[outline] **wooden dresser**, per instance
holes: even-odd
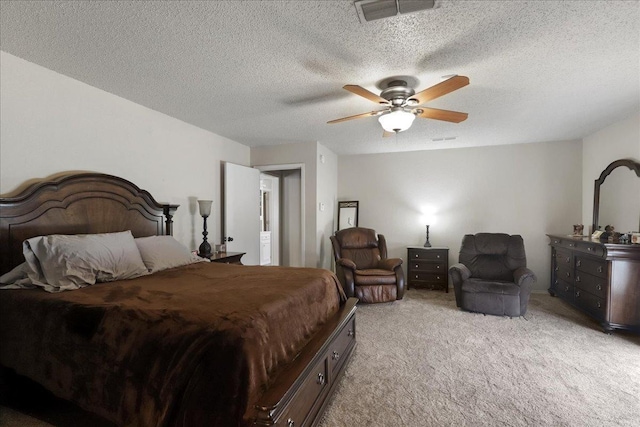
[[[407,270],[407,288],[415,287],[444,290],[448,293],[448,253],[449,249],[445,247],[428,247],[413,246],[408,247]]]
[[[548,291],[553,296],[558,296],[580,310],[588,314],[600,323],[605,332],[610,332],[615,329],[625,329],[640,333],[640,245],[604,243],[593,241],[587,237],[578,237],[555,235],[549,235],[551,250],[551,284]]]

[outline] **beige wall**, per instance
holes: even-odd
[[[318,211],[316,233],[318,253],[318,259],[317,266],[321,268],[331,269],[333,256],[331,246],[330,237],[335,230],[334,217],[337,213],[337,203],[338,156],[330,150],[322,145],[318,143],[317,168],[317,204],[323,203],[324,211]]]
[[[619,159],[627,158],[640,161],[640,113],[635,113],[629,117],[611,125],[589,136],[585,137],[583,141],[582,188],[583,195],[582,210],[582,219],[586,231],[590,231],[589,227],[592,223],[593,213],[593,200],[594,182],[605,168],[612,162]],[[617,199],[622,200],[625,196],[621,193]],[[621,232],[632,231],[616,228]],[[640,195],[635,195],[637,201]],[[622,193],[629,193],[628,189]],[[611,184],[607,180],[605,184]],[[637,210],[635,214],[637,219]]]
[[[0,62],[0,194],[6,195],[24,187],[28,180],[54,175],[66,171],[89,171],[107,173],[122,177],[149,191],[160,202],[167,202],[181,205],[175,216],[174,233],[176,238],[195,250],[202,240],[202,220],[197,213],[195,198],[214,199],[214,214],[208,223],[210,242],[217,242],[220,238],[220,211],[221,203],[220,166],[222,161],[248,165],[251,151],[245,146],[80,82],[1,51]]]
[[[571,233],[573,224],[581,219],[581,169],[582,147],[580,141],[569,141],[447,150],[440,150],[358,156],[339,156],[338,161],[338,200],[358,200],[360,204],[359,226],[372,228],[386,236],[390,256],[406,258],[406,246],[411,245],[423,245],[425,238],[425,214],[434,215],[436,220],[431,220],[430,239],[432,245],[450,247],[449,264],[456,262],[463,234],[482,232],[502,232],[522,235],[525,243],[529,267],[538,275],[537,290],[548,289],[550,257],[546,233]]]

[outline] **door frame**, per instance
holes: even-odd
[[[302,265],[306,265],[305,226],[306,228],[305,213],[305,163],[292,163],[290,164],[283,164],[267,165],[253,166],[254,168],[259,170],[262,172],[292,170],[300,169],[301,180],[300,199],[300,231],[301,259]]]

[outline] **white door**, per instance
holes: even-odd
[[[260,170],[225,162],[224,171],[224,207],[223,232],[227,247],[227,252],[245,252],[241,262],[246,265],[259,265],[260,261]]]

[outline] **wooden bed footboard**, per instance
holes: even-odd
[[[299,355],[275,381],[256,406],[257,413],[254,426],[278,426],[287,427],[314,426],[320,421],[322,413],[329,401],[338,381],[342,376],[356,344],[356,308],[357,298],[349,298],[338,313],[323,326],[322,330],[317,333]]]

